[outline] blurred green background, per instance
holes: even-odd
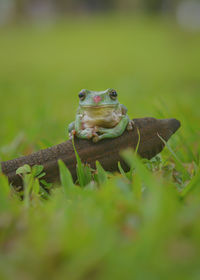
[[[199,136],[199,109],[200,71],[199,60],[200,36],[198,31],[186,30],[178,23],[172,12],[164,15],[163,12],[152,13],[120,12],[115,13],[110,11],[105,13],[84,13],[74,14],[70,13],[65,17],[61,16],[55,20],[40,21],[22,18],[17,24],[11,23],[2,25],[0,32],[0,95],[1,105],[0,116],[1,120],[0,143],[1,148],[0,155],[2,159],[6,159],[57,143],[66,139],[67,135],[66,131],[68,123],[74,120],[78,102],[77,93],[83,88],[94,90],[103,90],[109,87],[116,88],[119,94],[119,100],[128,107],[129,117],[143,117],[147,116],[160,117],[173,117],[181,119],[183,128],[182,132],[187,139],[189,145],[194,146]],[[13,148],[20,143],[17,151]],[[196,132],[192,135],[188,135],[189,132]]]
[[[8,160],[67,140],[67,125],[74,120],[78,103],[78,94],[81,89],[102,90],[112,87],[118,91],[119,101],[127,107],[129,116],[134,117],[178,118],[183,126],[172,138],[169,143],[175,153],[175,158],[166,147],[160,157],[147,164],[151,172],[147,173],[139,163],[132,182],[128,181],[117,174],[96,188],[94,181],[84,189],[76,187],[64,196],[62,187],[54,191],[51,197],[46,202],[34,194],[30,196],[30,204],[20,202],[14,195],[10,196],[3,190],[7,188],[6,179],[0,174],[0,279],[110,279],[199,279],[200,237],[199,219],[200,151],[200,131],[199,127],[200,115],[200,46],[199,1],[33,1],[0,1],[0,160]],[[190,193],[181,200],[179,196],[183,188],[188,188]],[[138,186],[142,186],[142,197],[137,197]],[[190,176],[184,177],[186,171]]]

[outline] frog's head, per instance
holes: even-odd
[[[97,92],[95,91],[91,91],[84,89],[80,91],[79,96],[79,103],[80,107],[86,108],[91,107],[95,108],[104,107],[114,107],[119,104],[118,100],[117,99],[117,94],[116,90],[112,89],[108,89],[104,91]]]

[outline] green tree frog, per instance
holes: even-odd
[[[70,123],[68,128],[70,139],[74,135],[79,138],[86,139],[92,139],[94,143],[102,139],[109,138],[114,138],[122,135],[125,130],[132,130],[134,126],[134,121],[130,120],[127,114],[127,110],[125,106],[119,103],[117,99],[117,94],[116,90],[112,89],[108,89],[104,91],[97,92],[84,89],[79,92],[79,107],[77,111],[76,117],[74,122]]]

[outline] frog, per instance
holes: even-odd
[[[118,94],[116,90],[112,88],[110,88],[103,91],[91,91],[86,89],[82,89],[78,94],[79,100],[79,106],[76,114],[75,121],[69,124],[68,128],[69,136],[71,139],[74,135],[81,139],[91,139],[95,143],[103,139],[111,138],[115,138],[121,136],[125,130],[131,131],[134,127],[134,121],[129,119],[127,113],[127,109],[124,105],[119,103],[118,98]]]

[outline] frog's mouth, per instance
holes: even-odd
[[[81,106],[82,108],[87,109],[92,109],[90,110],[94,109],[97,109],[108,108],[112,109],[116,107],[116,105],[105,104],[103,105],[90,105],[86,106],[88,105]]]

